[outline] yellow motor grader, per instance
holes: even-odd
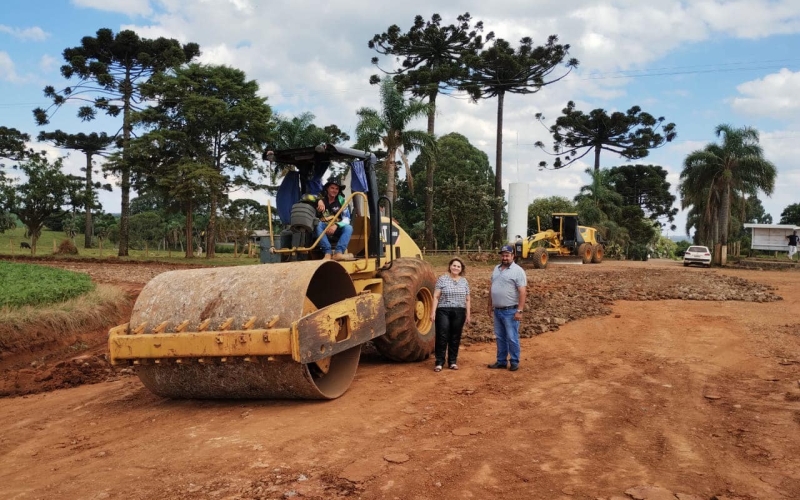
[[[296,167],[287,188],[279,188],[277,206],[286,227],[269,251],[280,257],[280,263],[174,271],[158,275],[145,286],[135,303],[129,322],[108,332],[111,364],[132,366],[145,386],[155,394],[171,398],[275,398],[334,399],[345,393],[354,378],[363,344],[371,340],[379,352],[389,359],[410,363],[428,358],[434,347],[434,327],[431,316],[435,278],[431,265],[423,261],[417,244],[391,219],[391,202],[378,194],[374,154],[328,144],[314,147],[270,152],[269,160]],[[355,210],[351,220],[354,230],[348,248],[353,260],[324,260],[313,228],[318,222],[314,206],[306,202],[320,190],[322,177],[332,162],[349,162],[355,172],[352,191],[342,209],[353,203]],[[291,196],[286,210],[282,212],[282,194]]]
[[[540,223],[537,216],[537,232],[520,241],[516,241],[516,252],[517,258],[532,263],[536,269],[546,269],[551,257],[567,262],[583,264],[603,262],[604,248],[601,237],[595,228],[579,225],[576,213],[552,213],[552,228],[542,232]]]

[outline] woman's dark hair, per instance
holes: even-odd
[[[459,272],[459,276],[463,276],[465,275],[466,267],[463,261],[459,258],[453,258],[448,264],[447,268],[449,273],[449,271],[451,266],[453,262],[458,262],[460,263],[462,268],[460,274]]]

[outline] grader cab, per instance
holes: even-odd
[[[363,344],[371,340],[379,352],[391,360],[410,362],[426,359],[433,350],[434,326],[431,320],[435,274],[412,239],[391,218],[391,202],[378,194],[374,154],[331,145],[271,152],[269,160],[296,167],[280,187],[276,206],[287,229],[279,236],[283,244],[272,242],[271,252],[281,257],[281,263],[166,272],[155,277],[144,287],[134,306],[129,323],[114,328],[108,333],[111,364],[133,366],[142,383],[155,394],[171,398],[277,398],[332,399],[344,394],[354,378]],[[354,233],[347,250],[355,256],[349,261],[323,260],[312,228],[316,222],[303,199],[320,191],[322,178],[333,161],[349,163],[354,175],[345,206],[354,204]],[[381,214],[381,200],[387,216]]]
[[[516,243],[516,253],[518,258],[531,263],[537,269],[545,269],[552,258],[565,263],[587,264],[603,262],[604,248],[601,236],[595,228],[579,225],[577,213],[553,213],[551,229],[543,231],[537,217],[537,232]]]

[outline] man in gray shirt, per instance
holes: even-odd
[[[520,348],[519,327],[524,308],[527,292],[527,278],[523,269],[514,262],[514,248],[509,245],[505,245],[500,249],[501,262],[493,271],[491,281],[491,291],[489,295],[488,312],[493,317],[497,348],[497,361],[487,367],[493,369],[505,369],[510,356],[510,371],[517,371],[520,359]]]

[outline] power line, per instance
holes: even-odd
[[[635,70],[637,69],[602,72],[583,77],[583,79],[593,79],[612,78],[614,74],[618,77],[657,76],[679,74],[704,73],[717,71],[721,72],[736,71],[747,71],[757,69],[774,68],[776,63],[800,63],[800,59],[796,58],[789,59],[770,59],[762,61],[738,61],[727,63],[701,64],[697,64],[682,66],[673,66],[661,68],[654,68]],[[732,68],[729,66],[741,66],[746,65],[745,67]]]
[[[744,68],[722,68],[702,70],[672,71],[657,72],[627,75],[623,74],[616,76],[591,76],[579,78],[581,80],[597,80],[614,79],[667,76],[714,73],[725,73],[745,71],[782,69],[784,66],[753,66]],[[570,79],[565,77],[565,80]]]

